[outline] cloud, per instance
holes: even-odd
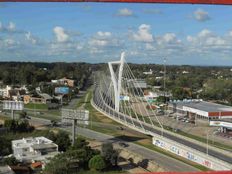
[[[106,32],[98,31],[96,37],[104,38],[108,38],[111,37],[112,33],[111,35],[111,32]]]
[[[124,9],[119,9],[116,15],[119,16],[129,17],[130,16],[134,16],[133,11],[127,8],[122,8]]]
[[[25,30],[21,30],[16,28],[16,24],[12,22],[9,22],[8,25],[4,25],[3,22],[2,24],[0,20],[0,32],[3,32],[5,34],[11,33],[12,34],[22,34],[27,32]]]
[[[32,44],[36,44],[37,42],[37,40],[32,36],[31,32],[29,32],[25,34],[25,36],[26,40],[30,41]]]
[[[9,31],[13,31],[16,30],[16,26],[13,22],[9,22],[8,29]]]
[[[149,26],[151,25],[143,24],[141,25],[140,25],[137,32],[135,34],[134,32],[132,36],[135,41],[146,42],[152,42],[154,41],[153,36],[150,32],[151,27]]]
[[[64,28],[60,27],[61,26],[58,26],[54,27],[53,31],[55,35],[57,42],[67,42],[69,39],[69,35],[65,32]]]
[[[205,11],[201,9],[197,9],[193,14],[194,19],[198,20],[196,21],[204,22],[210,20],[210,16],[209,16],[208,12]]]

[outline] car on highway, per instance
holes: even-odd
[[[130,145],[126,144],[128,143],[122,142],[117,143],[122,147],[128,147]]]

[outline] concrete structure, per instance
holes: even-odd
[[[18,140],[13,140],[12,143],[13,154],[15,157],[17,159],[24,162],[40,161],[44,161],[46,162],[49,158],[54,156],[54,155],[58,154],[58,145],[57,145],[50,140],[44,137],[37,137],[33,138],[25,138]]]
[[[50,81],[54,84],[60,85],[63,85],[71,87],[74,87],[74,80],[68,79],[64,77],[64,78],[56,80],[52,80]]]
[[[180,116],[186,116],[190,118],[198,118],[207,120],[211,120],[227,118],[232,118],[232,107],[214,103],[204,101],[195,99],[196,100],[189,100],[177,101],[173,101],[169,102],[168,107],[170,112],[173,112]]]

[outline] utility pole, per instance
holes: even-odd
[[[206,140],[207,138],[207,142],[206,151],[208,157],[208,135],[209,137],[208,133],[209,135],[209,130],[207,128]]]
[[[166,102],[166,58],[164,58],[164,75],[163,86],[164,90],[165,104]]]
[[[164,58],[164,72],[163,83],[163,87],[164,89],[163,88],[164,92],[164,114],[166,114],[166,58]],[[164,115],[162,118],[162,137],[163,135],[163,127],[164,117],[163,119]]]

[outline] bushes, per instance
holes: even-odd
[[[32,132],[34,129],[34,127],[29,124],[28,120],[5,120],[4,127],[5,127],[9,130],[8,131],[16,133],[17,132]]]
[[[104,170],[102,169],[106,168],[106,164],[102,156],[100,155],[96,155],[90,159],[88,165],[89,163],[89,168],[93,170]]]

